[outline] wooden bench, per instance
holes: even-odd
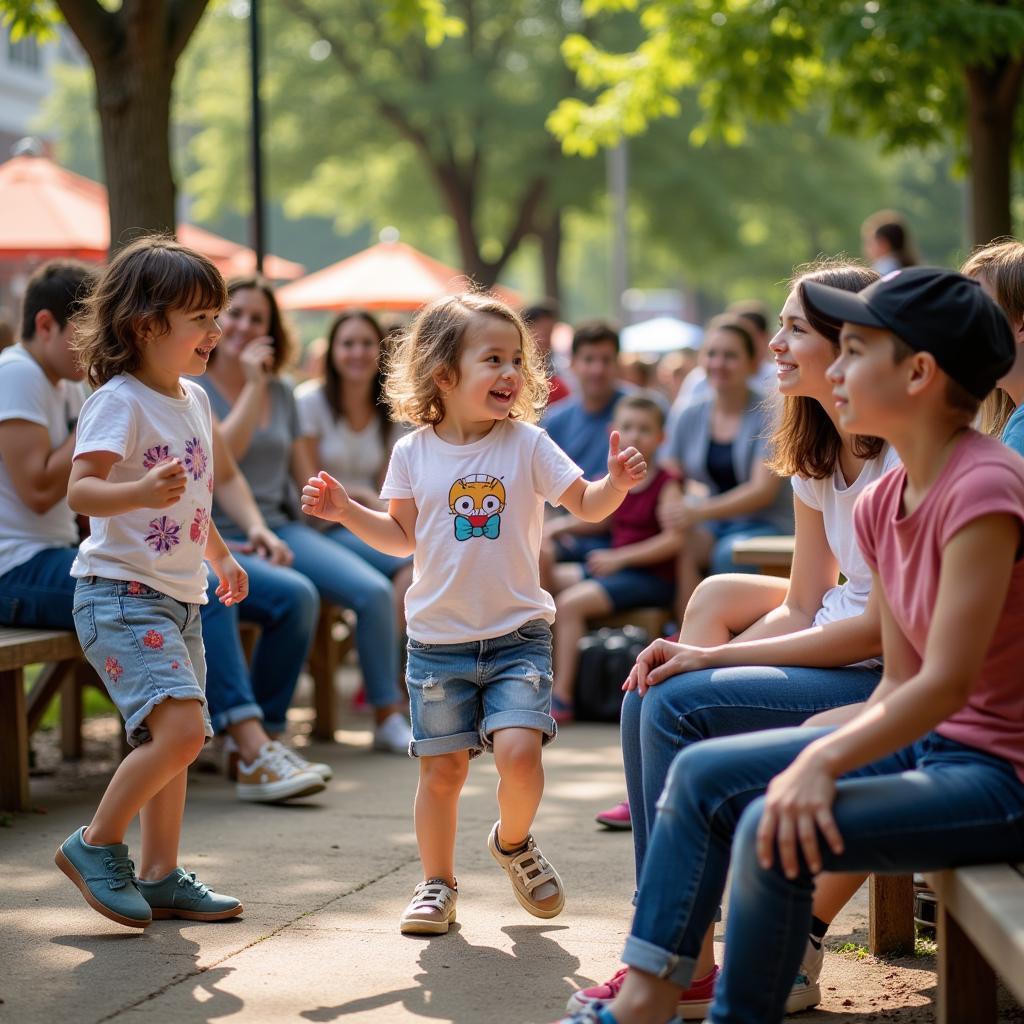
[[[86,672],[92,674],[84,660],[77,637],[73,632],[0,627],[0,809],[25,810],[29,808],[29,736],[38,727],[47,707],[58,692],[74,699],[80,688],[80,682]],[[26,696],[24,685],[24,670],[26,666],[44,662],[44,668]],[[62,714],[62,726],[68,718]]]
[[[734,563],[755,566],[761,575],[788,577],[791,569],[795,540],[793,536],[780,535],[758,537],[738,540],[732,548]]]
[[[1019,1002],[1024,1003],[1024,865],[999,864],[956,869],[927,875],[927,880],[939,898],[938,927],[938,983],[937,1024],[957,1024],[966,1020],[974,1024],[993,1024],[997,1019],[995,978],[997,974]]]

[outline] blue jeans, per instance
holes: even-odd
[[[714,537],[715,541],[709,561],[710,574],[733,573],[741,573],[756,574],[759,570],[757,566],[736,564],[733,559],[733,547],[738,541],[756,537],[778,535],[781,531],[777,524],[751,517],[733,519],[707,521],[703,525]]]
[[[409,751],[412,756],[434,756],[468,749],[473,757],[492,746],[492,733],[503,728],[523,728],[541,731],[545,743],[554,737],[558,728],[550,713],[552,678],[552,632],[547,622],[539,619],[527,622],[509,634],[490,639],[454,644],[425,644],[409,638],[407,671],[413,739]]]
[[[785,1003],[805,948],[810,925],[813,877],[802,860],[798,878],[787,880],[777,866],[762,870],[756,858],[755,840],[768,782],[828,729],[784,729],[709,741],[686,749],[674,762],[659,810],[641,880],[636,912],[622,960],[629,966],[688,986],[705,932],[713,920],[722,895],[732,851],[733,877],[726,936],[728,953],[708,1024],[774,1024],[783,1020]],[[842,854],[834,854],[819,835],[824,871],[905,873],[1024,859],[1024,785],[1008,762],[932,733],[911,746],[840,778],[832,811],[845,844]]]
[[[289,522],[275,529],[276,534],[287,543],[294,553],[293,568],[312,581],[322,598],[353,610],[357,615],[356,641],[366,694],[370,704],[376,707],[386,707],[399,701],[399,646],[392,586],[387,576],[345,546],[302,522]]]
[[[0,625],[70,630],[74,630],[73,610],[75,581],[70,575],[71,566],[77,554],[77,548],[66,547],[44,549],[25,562],[0,576]]]
[[[365,542],[344,526],[335,526],[326,532],[327,536],[359,556],[370,565],[382,573],[389,579],[393,579],[399,570],[408,565],[412,565],[412,556],[404,558],[383,553]]]
[[[762,666],[722,668],[690,672],[674,676],[651,688],[642,699],[635,691],[626,694],[621,713],[621,740],[632,823],[637,879],[642,869],[657,802],[676,754],[701,740],[772,728],[799,725],[818,712],[867,700],[880,678],[881,669],[851,668],[830,669]]]
[[[318,612],[318,596],[312,584],[296,572],[272,566],[257,556],[236,555],[250,576],[250,594],[239,607],[225,608],[215,596],[216,581],[211,573],[207,604],[200,609],[207,660],[207,698],[214,729],[221,732],[227,725],[251,718],[265,718],[269,731],[276,732],[284,729],[286,713],[315,628]],[[76,581],[69,573],[77,551],[73,548],[48,548],[0,577],[0,624],[75,630],[72,612]],[[255,653],[251,679],[238,636],[238,619],[259,623],[264,631]]]
[[[263,719],[265,729],[274,735],[285,731],[286,715],[316,628],[319,611],[319,597],[315,587],[306,577],[292,569],[273,565],[258,555],[235,553],[235,557],[249,575],[249,596],[238,606],[225,607],[215,596],[216,577],[209,572],[208,603],[202,607],[202,624],[207,653],[207,695],[214,729],[219,732],[233,724],[253,718]],[[239,619],[258,624],[262,629],[250,665],[247,669],[238,629]]]

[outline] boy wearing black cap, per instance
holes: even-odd
[[[726,938],[727,956],[708,1022],[779,1022],[807,940],[814,875],[821,871],[906,872],[1021,859],[1024,830],[1024,693],[1019,680],[1024,653],[1024,459],[969,427],[978,403],[1014,361],[1013,337],[1004,315],[973,280],[946,271],[912,267],[853,294],[814,283],[806,286],[805,299],[818,315],[843,324],[840,357],[829,371],[844,430],[886,438],[903,462],[864,492],[855,509],[856,532],[880,598],[885,669],[881,683],[861,713],[838,729],[783,729],[698,743],[674,762],[649,847],[624,960],[631,969],[614,1003],[567,1019],[612,1024],[662,1024],[672,1017],[680,989],[688,985],[700,943],[720,901],[732,848],[733,881]]]

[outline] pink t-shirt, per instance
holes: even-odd
[[[994,439],[971,430],[960,441],[918,508],[909,516],[901,512],[906,473],[902,465],[888,473],[866,490],[853,511],[857,538],[867,563],[877,571],[888,603],[897,624],[922,660],[937,596],[943,547],[968,523],[988,514],[1007,513],[1024,522],[1024,459]],[[1024,558],[1017,558],[1007,597],[991,644],[967,704],[936,728],[938,734],[1008,760],[1024,782]]]

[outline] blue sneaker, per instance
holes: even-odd
[[[126,844],[90,845],[83,840],[85,825],[65,840],[55,853],[55,863],[79,889],[91,907],[112,921],[130,927],[147,927],[153,918],[149,905],[139,891],[132,861],[128,858],[128,848]]]
[[[216,893],[197,879],[195,874],[178,867],[163,879],[154,882],[138,881],[138,888],[151,910],[153,919],[163,919],[176,918],[207,922],[224,920],[238,915],[245,909],[238,899]]]

